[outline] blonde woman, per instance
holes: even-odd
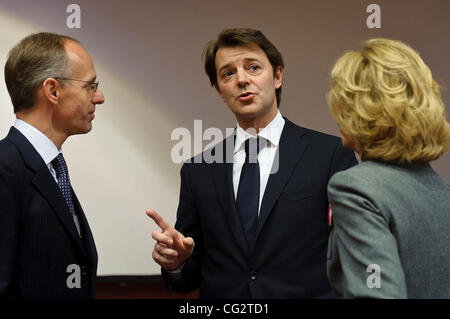
[[[354,167],[335,174],[328,184],[328,196],[332,209],[332,230],[329,241],[327,272],[329,280],[339,298],[450,298],[450,185],[433,170],[429,163],[442,155],[450,144],[450,125],[447,120],[439,86],[418,53],[402,42],[385,39],[372,39],[365,42],[361,52],[346,52],[339,58],[332,71],[332,84],[328,94],[329,107],[341,131],[344,145],[359,153],[362,163]]]

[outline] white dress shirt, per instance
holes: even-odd
[[[273,172],[277,172],[279,163],[278,161],[274,162],[285,121],[278,110],[276,117],[263,129],[256,135],[263,138],[267,141],[257,155],[260,168],[260,193],[258,211],[258,217],[260,211],[262,200],[268,180],[273,168]],[[238,123],[237,125],[235,145],[233,159],[233,183],[235,199],[237,198],[238,186],[239,186],[240,176],[246,155],[245,152],[245,142],[248,138],[256,136],[250,134],[241,128]]]
[[[33,126],[17,118],[13,126],[18,130],[19,130],[32,145],[42,158],[57,183],[58,183],[55,171],[51,163],[53,159],[57,157],[59,153],[62,153],[62,149],[58,150],[54,143],[44,134]]]
[[[275,158],[285,121],[281,115],[281,114],[278,110],[276,117],[263,129],[256,135],[263,138],[268,141],[258,153],[258,160],[260,167],[260,194],[258,212],[258,217],[260,211],[261,203],[270,174],[278,171],[279,161],[275,162],[276,158]],[[256,137],[240,127],[239,123],[237,123],[236,137],[233,158],[233,183],[235,199],[236,199],[237,195],[241,171],[246,158],[245,149],[245,142],[249,137]],[[172,271],[166,270],[172,279],[176,280],[181,278],[181,274],[184,264],[183,264],[177,269]]]

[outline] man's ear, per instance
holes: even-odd
[[[42,85],[43,95],[49,102],[53,104],[57,104],[60,96],[60,90],[61,88],[59,83],[56,79],[52,78],[47,78],[43,83]]]
[[[222,100],[223,101],[225,102],[225,99],[219,88],[217,84],[214,84],[214,88],[215,88],[218,94]]]
[[[281,87],[283,79],[283,68],[282,66],[278,66],[276,69],[275,76],[274,75],[275,84],[275,88],[277,89]]]

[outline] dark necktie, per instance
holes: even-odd
[[[80,224],[74,208],[72,196],[72,190],[69,177],[68,170],[67,166],[62,153],[59,153],[57,157],[51,162],[55,170],[58,181],[58,185],[62,193],[68,208],[72,216],[78,232],[81,238],[81,233]]]
[[[259,138],[250,138],[245,141],[245,149],[246,155],[245,162],[243,165],[240,177],[238,191],[236,201],[237,207],[240,214],[246,236],[251,248],[253,247],[256,234],[256,229],[258,217],[258,213],[260,192],[260,172],[258,160],[259,146]]]

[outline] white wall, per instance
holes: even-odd
[[[210,86],[201,64],[201,55],[204,45],[225,27],[245,26],[261,29],[283,54],[286,64],[281,112],[300,125],[337,135],[338,131],[328,111],[325,99],[330,69],[337,56],[347,49],[357,49],[364,40],[371,37],[389,37],[406,41],[419,51],[439,82],[448,88],[450,84],[450,45],[448,40],[450,1],[375,1],[382,7],[382,29],[369,30],[365,23],[367,17],[366,8],[373,1],[219,1],[201,0],[183,1],[97,1],[77,0],[82,12],[81,29],[68,29],[66,25],[66,7],[75,1],[26,0],[2,1],[0,5],[0,65],[4,65],[9,50],[25,36],[32,32],[47,31],[66,34],[78,38],[93,57],[106,103],[98,107],[93,131],[88,134],[69,138],[63,146],[73,186],[84,208],[94,234],[99,254],[99,275],[130,275],[159,274],[159,268],[151,259],[153,244],[151,233],[157,227],[145,216],[145,209],[151,207],[160,212],[169,222],[174,223],[179,193],[179,170],[182,165],[171,162],[171,149],[176,142],[170,140],[171,132],[178,127],[185,127],[193,131],[194,119],[203,119],[203,129],[214,126],[224,129],[235,125],[235,119]],[[5,136],[14,120],[10,99],[2,77],[0,85],[0,136]],[[441,175],[450,180],[450,155],[448,151],[444,156],[432,164]],[[444,102],[449,105],[449,93],[444,91]]]

